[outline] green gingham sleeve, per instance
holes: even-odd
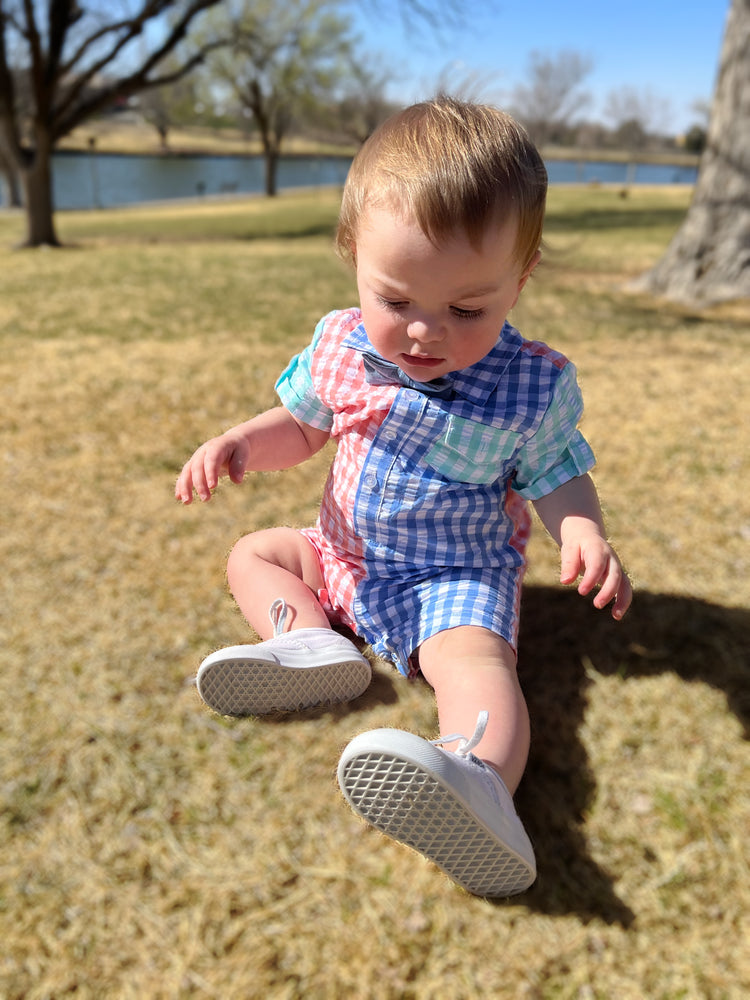
[[[575,366],[569,362],[562,370],[556,383],[551,402],[536,432],[520,451],[517,460],[513,489],[524,498],[532,501],[547,495],[570,480],[588,472],[596,464],[593,451],[577,427],[583,411],[583,400],[577,383]]]
[[[311,344],[303,351],[292,359],[277,381],[275,388],[281,402],[298,420],[322,431],[330,431],[333,423],[333,413],[318,397],[315,390],[312,375],[312,360],[315,348],[322,335],[327,317],[323,317],[317,325]]]

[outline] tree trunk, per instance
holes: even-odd
[[[750,0],[732,0],[724,36],[707,140],[691,205],[681,227],[659,262],[631,286],[634,290],[645,291],[684,304],[703,305],[750,296]]]
[[[21,191],[17,174],[11,167],[3,167],[1,171],[4,180],[6,207],[11,208],[20,208],[22,205]]]
[[[264,152],[264,168],[265,190],[266,195],[272,197],[277,195],[277,180],[279,157],[279,151],[273,148],[267,148]]]
[[[51,162],[52,144],[46,130],[37,129],[35,150],[28,165],[21,167],[21,179],[24,190],[27,222],[27,238],[23,245],[28,247],[49,246],[60,246],[54,223],[54,209],[52,191],[52,173]]]
[[[21,193],[18,175],[17,171],[9,159],[0,153],[0,174],[4,182],[6,207],[11,208],[18,208],[22,206]]]

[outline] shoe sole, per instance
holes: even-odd
[[[333,704],[352,700],[362,694],[370,684],[371,674],[369,663],[352,660],[311,667],[295,668],[250,658],[218,660],[207,664],[199,671],[196,682],[199,695],[208,706],[221,715],[239,717],[297,711],[319,705]]]
[[[406,754],[376,749],[350,752],[348,747],[342,756],[338,771],[339,784],[347,801],[360,816],[386,835],[416,850],[434,863],[455,882],[474,895],[484,897],[506,897],[523,892],[535,881],[535,867],[500,839],[457,794],[430,769]]]

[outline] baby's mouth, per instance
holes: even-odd
[[[403,364],[418,368],[420,367],[431,368],[442,364],[444,359],[430,356],[410,355],[402,354]]]

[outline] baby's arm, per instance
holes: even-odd
[[[217,486],[220,475],[227,474],[234,483],[240,483],[246,471],[267,471],[285,469],[301,463],[321,449],[329,438],[329,433],[315,428],[298,420],[284,407],[275,407],[201,445],[184,466],[177,480],[175,491],[176,498],[186,505],[192,501],[194,491],[203,502],[209,500],[213,489]]]
[[[547,495],[534,501],[534,506],[542,521],[561,549],[561,583],[572,584],[580,574],[584,573],[577,590],[584,596],[599,585],[600,589],[594,600],[594,606],[603,608],[614,599],[612,614],[618,620],[624,616],[632,600],[632,588],[616,554],[607,540],[599,499],[593,482],[588,474],[570,480]]]

